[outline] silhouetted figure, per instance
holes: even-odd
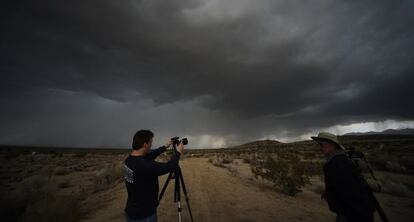
[[[337,214],[336,221],[339,222],[372,222],[375,209],[374,203],[369,189],[363,181],[362,181],[356,166],[348,157],[342,145],[340,145],[336,136],[330,133],[320,132],[317,137],[310,137],[320,145],[321,151],[326,156],[326,162],[323,167],[325,180],[325,196],[329,206],[329,209]]]
[[[151,151],[151,148],[154,135],[150,130],[139,130],[134,136],[132,146],[133,151],[131,153],[125,160],[124,166],[125,170],[124,177],[128,195],[125,211],[126,222],[134,222],[138,221],[155,222],[157,221],[157,214],[156,210],[159,203],[158,200],[159,187],[158,176],[169,173],[177,168],[180,156],[183,152],[184,145],[181,142],[176,148],[177,151],[167,163],[156,162],[155,158],[161,154],[172,144],[171,139],[166,145]]]

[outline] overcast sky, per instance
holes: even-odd
[[[260,139],[277,139],[283,141],[305,139],[323,129],[338,134],[354,131],[383,130],[389,128],[414,127],[414,1],[366,0],[311,0],[185,0],[167,1],[163,0],[23,1],[12,0],[0,2],[0,144],[19,144],[94,147],[130,147],[133,134],[139,129],[151,129],[155,134],[155,145],[161,144],[171,136],[189,136],[191,148],[224,147]]]

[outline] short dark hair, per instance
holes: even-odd
[[[148,143],[154,136],[153,132],[152,132],[149,130],[140,130],[136,132],[133,138],[132,149],[136,150],[140,149],[143,145],[144,143]]]

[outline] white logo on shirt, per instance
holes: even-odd
[[[133,170],[132,170],[129,168],[124,164],[124,178],[127,182],[132,184],[134,183],[133,178]]]

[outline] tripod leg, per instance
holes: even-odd
[[[193,220],[193,218],[191,209],[188,196],[187,193],[186,187],[184,181],[183,174],[182,176],[181,168],[179,168],[180,181],[183,188],[183,192],[185,196],[185,198],[189,212],[191,220],[192,222]]]
[[[182,202],[178,201],[178,221],[181,222],[181,203]]]
[[[174,201],[177,202],[178,212],[178,221],[181,222],[181,214],[182,210],[181,205],[181,201],[180,184],[180,179],[181,177],[179,169],[178,171],[179,167],[175,172],[175,192]]]
[[[172,177],[173,172],[170,172],[166,181],[163,187],[159,197],[159,202],[160,202],[163,196],[168,185],[170,180]]]

